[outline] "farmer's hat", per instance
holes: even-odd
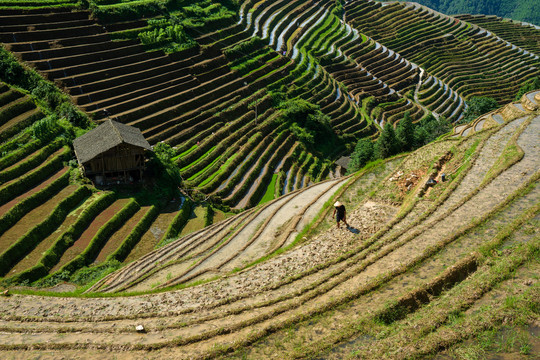
[[[336,201],[334,205],[335,207],[339,207],[343,205],[342,204],[340,201]]]

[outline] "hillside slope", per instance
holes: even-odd
[[[504,324],[534,324],[538,319],[538,268],[540,192],[538,186],[539,173],[540,93],[534,92],[524,96],[522,104],[525,110],[521,115],[501,112],[505,122],[468,136],[452,137],[429,144],[404,157],[393,158],[340,181],[327,182],[332,191],[348,208],[351,229],[337,229],[329,215],[330,203],[311,226],[311,231],[302,233],[296,246],[238,271],[230,268],[201,283],[192,278],[199,285],[144,295],[97,298],[67,298],[17,294],[0,299],[0,348],[5,358],[40,356],[45,359],[61,355],[76,358],[177,358],[204,359],[220,357],[249,358],[332,358],[401,359],[432,355],[487,329],[497,329]],[[166,254],[158,250],[151,262],[164,264],[155,274],[167,272]],[[262,220],[255,213],[245,213],[245,226],[258,226]],[[129,272],[120,272],[109,279],[130,285]],[[440,180],[443,172],[448,180],[429,187],[424,184],[430,176]],[[236,246],[231,255],[242,255],[250,246]],[[179,248],[195,237],[186,237],[170,245]],[[282,216],[269,205],[270,218]],[[137,333],[134,326],[144,324],[145,333]],[[302,213],[303,207],[299,207],[289,214]],[[218,223],[206,233],[218,231]],[[291,200],[292,194],[275,202]],[[184,264],[198,267],[201,261]]]
[[[540,75],[540,59],[535,47],[517,45],[479,26],[444,15],[415,3],[383,3],[367,0],[343,1],[235,2],[238,13],[235,18],[230,10],[209,1],[186,4],[176,1],[94,1],[90,9],[74,9],[76,2],[29,1],[14,7],[13,2],[3,2],[0,11],[3,25],[0,29],[0,41],[19,58],[64,89],[78,106],[99,121],[107,117],[138,127],[152,145],[163,141],[172,146],[186,188],[195,190],[230,208],[243,209],[258,205],[266,192],[281,195],[332,176],[336,169],[334,162],[340,155],[350,153],[358,139],[377,137],[385,123],[397,124],[407,112],[415,123],[432,116],[454,122],[463,118],[467,99],[476,96],[491,96],[502,105],[510,101],[525,82]],[[328,131],[317,137],[303,120],[311,116],[324,124]],[[529,36],[538,36],[540,29],[529,29]],[[289,184],[277,190],[274,184]]]
[[[531,0],[520,1],[514,0],[509,0],[499,1],[491,0],[478,2],[478,1],[473,2],[464,0],[419,0],[417,2],[447,14],[473,14],[496,15],[500,17],[527,22],[535,25],[540,26],[540,5],[537,1]]]
[[[537,113],[535,93],[526,94],[519,102],[510,103],[524,83],[540,76],[539,27],[482,16],[448,16],[414,2],[339,1],[261,1],[91,0],[39,0],[17,1],[0,0],[0,65],[0,278],[2,286],[31,285],[30,290],[45,288],[74,290],[111,295],[179,289],[250,270],[257,264],[297,248],[305,249],[304,257],[271,264],[277,269],[286,262],[298,263],[302,271],[344,261],[356,240],[331,231],[316,241],[303,228],[313,220],[322,234],[330,225],[316,215],[341,185],[356,190],[346,193],[349,208],[363,207],[355,217],[358,233],[373,242],[383,239],[376,233],[392,226],[413,231],[392,218],[404,203],[411,205],[411,189],[437,200],[451,195],[434,189],[417,189],[432,169],[433,156],[440,157],[440,166],[454,156],[453,171],[462,171],[459,154],[476,154],[468,138],[488,136],[496,126],[505,126],[491,138],[502,136],[505,142],[519,122],[505,123]],[[72,148],[72,139],[92,127],[81,111],[93,119],[92,126],[109,117],[140,128],[151,144],[164,147],[175,179],[128,188],[98,189],[80,174]],[[410,169],[379,188],[380,181],[401,165],[401,157],[351,178],[343,178],[335,159],[350,153],[359,139],[376,140],[386,124],[398,125],[407,113],[417,125],[429,120],[433,130],[447,129],[464,118],[468,100],[476,96],[490,96],[504,108],[482,115],[470,124],[457,124],[444,144],[436,143],[432,155],[420,150],[419,166]],[[495,147],[494,153],[507,151],[488,175],[495,176],[521,153],[517,146]],[[493,163],[477,169],[471,192],[490,183],[477,183]],[[284,313],[281,301],[274,300],[275,308],[251,322],[261,325],[271,311]],[[465,188],[459,186],[451,206],[468,201]],[[328,281],[309,283],[311,301]],[[215,218],[228,220],[203,229],[214,221],[214,205],[222,210]],[[300,309],[296,296],[283,292],[285,299]],[[281,272],[281,277],[296,276],[294,268]],[[422,213],[429,204],[421,200],[416,211]],[[527,178],[532,170],[524,169],[522,177]],[[307,239],[313,248],[300,247]],[[407,214],[410,224],[421,224]],[[160,166],[153,173],[166,173]],[[338,239],[333,247],[327,239]],[[105,333],[114,332],[104,324]]]

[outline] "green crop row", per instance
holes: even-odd
[[[98,214],[100,213],[112,203],[115,197],[112,193],[105,193],[87,207],[79,216],[76,222],[71,225],[63,234],[58,237],[54,243],[44,254],[38,264],[15,276],[9,279],[10,282],[17,283],[25,281],[33,282],[46,276],[49,272],[58,262],[64,253],[80,236]]]
[[[159,247],[164,245],[164,241],[168,239],[172,239],[177,237],[189,219],[193,210],[194,205],[192,201],[186,198],[182,207],[169,225],[161,243],[157,245]]]
[[[20,98],[20,97],[24,96],[24,94],[18,91],[14,90],[9,90],[11,91],[7,91],[1,95],[0,96],[0,107],[3,107],[13,101]]]
[[[19,121],[8,128],[0,132],[0,142],[5,141],[17,134],[30,125],[44,117],[44,115],[41,111],[37,111],[28,117]]]
[[[233,172],[235,168],[239,166],[249,153],[260,141],[264,136],[260,133],[256,133],[240,150],[237,155],[219,175],[215,177],[205,185],[200,187],[200,190],[204,192],[208,192],[213,190],[229,176]]]
[[[277,135],[275,140],[269,136],[264,140],[267,140],[265,145],[266,149],[262,155],[257,161],[254,168],[249,175],[243,182],[241,186],[226,202],[229,205],[235,205],[245,194],[247,190],[251,187],[263,168],[267,163],[270,158],[285,139],[288,136],[289,132],[285,130],[286,131],[282,131]],[[246,171],[241,171],[242,175],[245,175]],[[255,206],[257,203],[255,201]]]
[[[49,216],[43,221],[31,229],[8,248],[5,252],[0,255],[0,274],[5,275],[16,264],[30,252],[46,237],[53,233],[64,220],[71,210],[75,207],[85,198],[91,193],[90,189],[86,187],[79,187],[76,191],[62,201],[54,208]]]
[[[26,112],[35,108],[36,106],[30,98],[27,98],[15,103],[1,111],[0,112],[0,126],[5,124],[10,120]]]
[[[29,131],[23,132],[7,141],[0,144],[0,155],[3,159],[0,159],[2,169],[12,164],[11,162],[7,165],[4,164],[4,158],[14,152],[15,152],[28,143],[31,139],[31,135]]]
[[[241,63],[235,66],[231,67],[231,70],[235,71],[241,76],[245,75],[257,69],[274,60],[278,57],[278,53],[268,51],[257,56],[252,57]]]
[[[259,185],[250,198],[248,202],[248,207],[252,207],[257,205],[267,189],[267,185],[274,175],[273,170],[279,162],[289,149],[291,144],[294,143],[294,136],[289,136],[285,139],[283,139],[287,134],[289,132],[285,131],[280,134],[276,139],[276,143],[280,144],[282,140],[284,140],[283,146],[281,146],[272,158],[271,162],[268,166],[267,170],[263,176]],[[266,161],[263,162],[266,164]]]
[[[77,0],[17,0],[19,1],[11,0],[0,0],[0,7],[19,8],[24,8],[22,9],[31,8],[50,7],[75,5],[77,2]]]
[[[15,178],[21,176],[42,163],[62,145],[62,139],[57,139],[46,146],[40,151],[36,154],[30,158],[23,162],[11,168],[0,173],[0,183],[3,183]]]
[[[111,236],[116,231],[136,212],[140,209],[139,205],[133,198],[127,204],[106,223],[100,228],[83,252],[67,263],[58,270],[57,273],[65,273],[72,274],[77,270],[92,263],[95,259],[107,241]]]
[[[237,138],[243,136],[246,131],[251,127],[248,125],[254,118],[253,112],[249,112],[244,116],[240,118],[236,121],[227,125],[223,126],[223,128],[215,134],[212,142],[218,142],[218,145],[208,151],[212,152],[216,155],[225,153],[229,147],[236,142]],[[207,152],[201,162],[197,161],[182,173],[186,177],[190,177],[205,169],[209,164],[210,166],[215,157],[216,156],[207,156]],[[230,135],[234,133],[234,137]]]
[[[264,40],[257,36],[249,39],[231,48],[226,49],[222,52],[228,57],[229,61],[233,61],[233,60],[247,55],[254,51],[255,51],[266,45]]]
[[[133,1],[126,3],[118,3],[107,5],[96,6],[92,9],[94,16],[95,16],[105,23],[119,22],[120,21],[137,20],[143,18],[148,18],[158,16],[168,12],[175,7],[177,0],[143,0],[141,1]]]
[[[27,191],[37,183],[44,180],[62,167],[62,162],[68,158],[70,154],[70,150],[68,147],[64,147],[64,151],[50,160],[42,166],[34,171],[5,186],[0,189],[0,204],[4,204],[14,198]]]
[[[0,218],[0,235],[2,234],[10,228],[26,214],[44,202],[69,184],[70,174],[68,170],[67,172],[43,189],[31,195],[18,203],[1,217]]]
[[[4,143],[5,147],[0,150],[1,159],[0,157],[0,170],[9,167],[40,148],[42,144],[40,140],[34,140],[29,142],[29,134],[24,134],[27,136],[21,136],[14,139],[9,143],[12,143],[12,146],[7,145],[7,143]]]
[[[150,227],[159,214],[159,206],[153,205],[133,229],[123,242],[121,244],[116,251],[109,255],[106,261],[117,260],[115,261],[123,262],[127,257],[131,251],[140,240],[145,233]]]
[[[278,174],[277,176],[275,190],[274,194],[274,198],[276,198],[282,195],[283,188],[284,188],[286,178],[286,174],[282,169]],[[289,161],[290,163],[290,158],[291,157],[287,158],[286,162]],[[285,169],[285,165],[284,163],[284,167]]]
[[[264,147],[268,146],[271,141],[270,136],[267,136],[259,140],[258,143],[252,145],[260,145],[255,148],[255,152],[245,161],[243,163],[240,168],[233,177],[232,177],[224,188],[217,192],[217,196],[225,196],[232,191],[245,174],[255,161],[258,155],[258,151],[261,151]],[[241,157],[237,156],[236,159],[244,161],[244,156]],[[232,168],[235,164],[231,164]]]

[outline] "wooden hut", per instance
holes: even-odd
[[[335,163],[337,165],[337,169],[339,173],[340,176],[344,176],[348,173],[347,172],[351,158],[352,157],[343,156],[339,158]]]
[[[111,120],[107,120],[96,128],[75,139],[73,143],[76,157],[86,176],[94,180],[97,185],[103,185],[115,183],[129,183],[142,180],[145,167],[145,150],[151,150],[151,146],[146,140],[139,129],[134,127]]]

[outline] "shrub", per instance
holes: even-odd
[[[61,128],[58,122],[58,119],[56,115],[50,115],[34,123],[31,128],[32,134],[35,138],[43,142],[46,142],[55,137]]]
[[[35,72],[30,71],[23,67],[16,59],[13,55],[2,47],[0,47],[0,79],[9,84],[15,85],[29,91],[36,87],[39,82],[44,80]]]
[[[117,260],[109,260],[91,267],[83,268],[78,270],[71,276],[69,280],[74,283],[78,285],[86,285],[92,283],[110,273],[120,268],[122,264]]]
[[[68,102],[64,102],[58,107],[57,112],[60,117],[65,118],[68,122],[74,126],[82,128],[86,128],[91,127],[92,123],[87,117],[86,115],[79,110],[72,104]]]
[[[59,106],[61,102],[65,101],[64,95],[51,83],[43,80],[38,82],[37,86],[33,88],[31,92],[33,96],[43,102],[48,109],[55,110]]]
[[[464,113],[464,117],[458,123],[468,123],[472,121],[482,115],[493,110],[498,108],[499,106],[496,100],[492,98],[488,97],[472,97],[466,101],[467,106],[468,106]]]
[[[364,167],[369,161],[373,159],[374,155],[374,145],[372,141],[368,138],[364,138],[359,140],[351,157],[351,161],[350,161],[348,169],[348,173],[352,173],[357,171]]]
[[[429,115],[416,124],[416,126],[414,130],[415,134],[414,146],[417,148],[435,140],[441,136],[449,132],[452,128],[452,124],[448,120],[443,117],[436,119],[433,115]]]
[[[162,186],[162,191],[171,187],[176,188],[182,184],[182,179],[180,175],[180,171],[177,165],[173,160],[175,154],[175,150],[171,146],[164,142],[160,142],[153,146],[154,153],[153,151],[149,166],[149,172],[153,173],[158,177],[158,181]]]
[[[336,143],[337,138],[330,125],[330,121],[329,117],[323,114],[320,110],[318,106],[301,99],[287,100],[279,106],[283,111],[277,121],[280,123],[286,123],[291,131],[297,138],[301,142],[310,149],[323,152],[329,152]]]

